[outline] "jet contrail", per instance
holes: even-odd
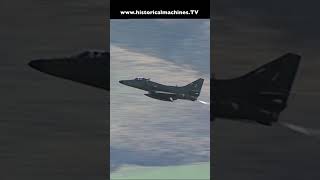
[[[315,137],[320,138],[320,129],[315,129],[307,128],[297,125],[296,125],[289,123],[283,122],[279,122],[279,124],[295,132],[309,136],[311,136]]]
[[[203,101],[199,100],[197,101],[199,102],[206,105],[210,105],[210,103],[208,102]]]

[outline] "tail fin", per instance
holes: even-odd
[[[251,88],[256,92],[252,92],[253,95],[257,104],[267,110],[277,113],[281,112],[286,106],[288,97],[298,68],[301,57],[299,55],[288,53],[269,63],[264,65],[253,71],[239,78],[242,80],[244,80],[250,84],[251,84]]]
[[[290,91],[299,65],[300,59],[301,57],[298,55],[290,53],[288,53],[271,62],[262,66],[259,68],[245,75],[243,78],[246,78],[254,80],[264,80],[269,81],[272,85],[276,86],[282,90],[289,92]]]
[[[189,90],[189,94],[192,96],[198,97],[200,94],[201,90],[204,80],[205,79],[200,78],[199,79],[185,86],[185,88],[188,88]]]

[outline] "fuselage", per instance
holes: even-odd
[[[262,124],[269,125],[277,121],[278,115],[276,108],[281,105],[273,103],[272,105],[270,99],[275,98],[274,96],[269,96],[261,93],[261,91],[257,90],[258,84],[256,84],[256,87],[249,84],[249,83],[236,80],[213,80],[214,87],[212,89],[213,94],[211,103],[212,105],[213,116],[219,118],[234,120],[238,121],[253,122],[258,122]],[[286,107],[280,107],[281,111]],[[237,87],[236,89],[233,87]]]
[[[143,78],[136,78],[132,80],[120,80],[119,82],[122,84],[142,90],[146,91],[149,93],[144,95],[146,95],[146,96],[157,99],[167,101],[172,101],[178,99],[183,99],[195,101],[196,100],[198,96],[194,95],[192,91],[190,91],[190,89],[185,86],[179,87],[180,86],[175,86],[165,85],[154,82],[149,79]]]

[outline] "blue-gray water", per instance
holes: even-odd
[[[210,110],[209,106],[196,101],[177,100],[173,103],[152,99],[144,95],[146,92],[122,85],[117,81],[142,76],[163,84],[183,86],[199,78],[204,78],[205,80],[199,99],[208,102],[210,98],[210,87],[209,74],[210,70],[209,53],[209,20],[111,20],[111,50],[111,72],[110,101],[111,109],[110,113],[111,119],[110,123],[111,143],[111,166],[114,170],[119,167],[125,165],[163,166],[201,162],[208,162],[210,154]]]

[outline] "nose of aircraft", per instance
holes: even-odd
[[[71,80],[96,87],[108,90],[110,89],[109,82],[109,63],[106,62],[110,61],[105,59],[101,60],[97,60],[84,61],[81,59],[60,58],[52,59],[36,59],[29,62],[28,65],[32,68],[45,73],[62,78]]]
[[[32,60],[34,61],[30,61],[28,64],[29,66],[35,69],[40,70],[41,70],[43,65],[42,60]]]
[[[124,85],[131,86],[132,86],[132,84],[130,80],[121,80],[118,82]]]

